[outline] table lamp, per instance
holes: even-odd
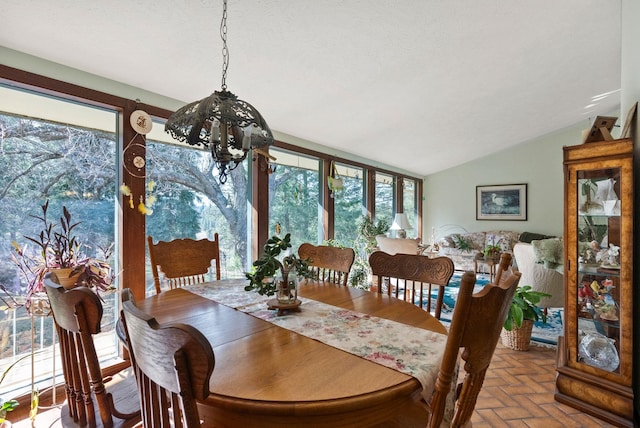
[[[406,239],[406,230],[412,228],[405,213],[396,213],[393,223],[390,228],[390,230],[396,230],[396,238]]]

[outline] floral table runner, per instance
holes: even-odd
[[[185,287],[187,290],[230,307],[268,321],[279,326],[382,365],[412,376],[422,384],[425,399],[430,398],[434,389],[438,371],[444,351],[447,337],[441,334],[389,320],[341,308],[308,299],[302,298],[301,312],[293,312],[278,316],[277,311],[266,309],[266,302],[273,297],[262,296],[255,292],[243,291],[247,281],[243,279],[221,281],[218,286],[198,285]]]

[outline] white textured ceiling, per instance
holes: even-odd
[[[228,0],[228,39],[230,62],[227,83],[229,90],[256,107],[275,130],[404,169],[421,176],[427,175],[527,141],[544,134],[584,121],[585,129],[595,116],[620,108],[620,0]],[[220,89],[222,61],[220,34],[221,0],[2,0],[0,16],[0,45],[190,103]]]

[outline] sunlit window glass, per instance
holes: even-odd
[[[291,232],[292,249],[296,250],[302,242],[307,242],[315,243],[322,242],[325,238],[322,233],[320,190],[319,160],[283,150],[271,149],[270,153],[277,159],[270,164],[269,187],[269,234],[274,235],[279,229],[281,237]]]
[[[382,173],[376,173],[375,178],[375,218],[376,222],[380,220],[385,220],[390,226],[392,222],[395,214],[393,201],[394,195],[394,178],[390,175]]]
[[[334,192],[334,235],[335,244],[347,247],[353,247],[357,237],[358,231],[355,226],[362,215],[364,211],[364,181],[362,168],[336,163],[335,167],[342,184],[342,189]]]
[[[412,238],[416,237],[418,233],[417,214],[417,192],[415,180],[407,179],[406,178],[401,180],[403,188],[403,211],[406,213],[408,220],[412,227],[411,229],[406,230],[407,238]]]
[[[154,123],[154,128],[147,138],[146,199],[152,201],[150,208],[153,212],[147,215],[146,222],[147,234],[153,237],[153,241],[168,241],[181,238],[202,239],[214,239],[214,234],[218,233],[220,242],[221,264],[221,278],[242,277],[247,261],[247,161],[240,164],[230,174],[226,183],[221,186],[210,152],[176,142],[165,132],[162,124]],[[150,263],[147,263],[147,291],[153,293],[153,280],[150,270]]]
[[[25,256],[42,261],[42,250],[24,236],[37,237],[43,229],[43,222],[34,217],[43,215],[42,207],[48,200],[47,221],[58,224],[64,207],[69,211],[72,224],[78,223],[72,232],[80,246],[80,261],[92,257],[109,262],[117,272],[117,253],[108,258],[109,249],[117,251],[115,243],[116,147],[117,112],[38,94],[0,86],[0,192],[0,254],[0,367],[7,367],[14,362],[19,361],[2,382],[2,395],[17,396],[30,390],[32,380],[39,390],[51,384],[54,365],[57,375],[61,376],[61,365],[58,353],[55,360],[52,344],[57,341],[52,316],[30,316],[23,306],[28,289],[28,279],[11,259],[16,253],[13,242],[18,245]],[[100,335],[95,336],[100,360],[104,363],[117,356],[117,340],[113,330],[118,313],[116,292],[102,294],[104,311]],[[33,348],[35,370],[32,379],[31,358],[20,359],[30,355]],[[62,233],[61,225],[53,229]],[[26,260],[18,254],[17,261]]]

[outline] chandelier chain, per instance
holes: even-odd
[[[221,23],[220,28],[220,33],[223,43],[222,51],[223,57],[222,82],[221,86],[223,91],[226,91],[226,83],[227,71],[229,63],[229,52],[227,44],[227,0],[223,0],[223,11]]]
[[[214,163],[219,175],[219,183],[224,184],[227,180],[229,174],[244,161],[251,149],[260,148],[273,145],[273,135],[266,122],[259,112],[250,104],[237,98],[234,94],[228,91],[226,83],[230,56],[227,44],[227,19],[228,15],[227,0],[223,0],[223,8],[219,30],[222,41],[222,53],[223,57],[222,72],[222,91],[215,91],[208,97],[188,104],[179,109],[171,115],[165,124],[165,130],[174,138],[193,146],[200,146],[209,148]]]

